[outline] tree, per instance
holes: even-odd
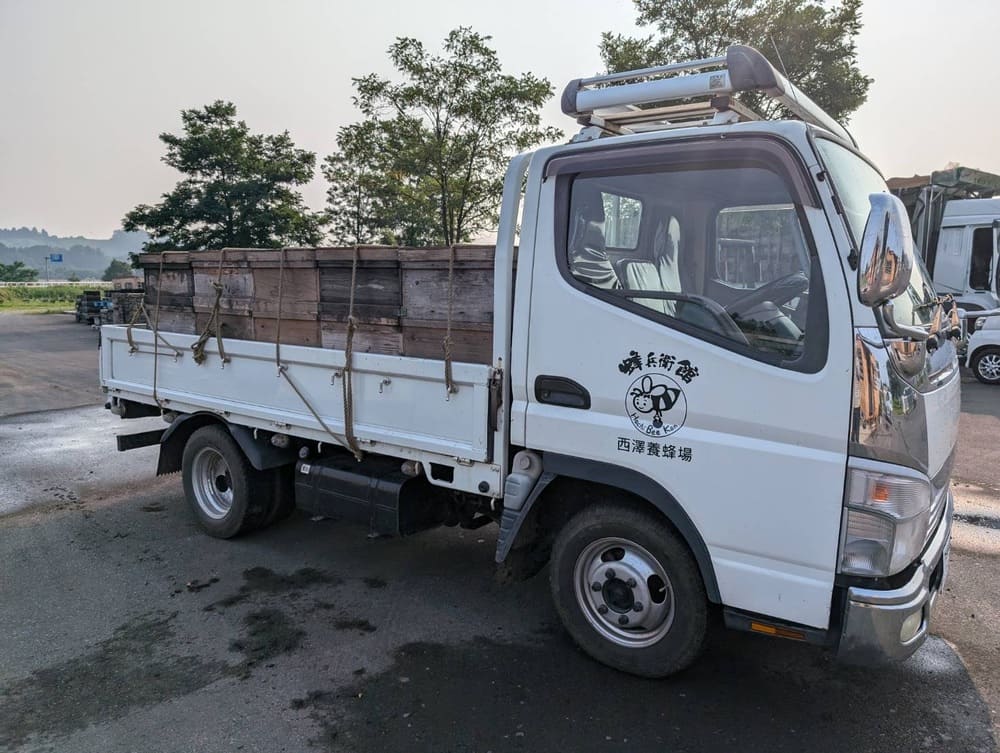
[[[236,108],[232,103],[217,101],[202,109],[182,110],[183,135],[164,133],[158,138],[166,145],[165,163],[186,176],[157,205],[139,205],[125,216],[123,224],[126,231],[145,230],[153,238],[143,246],[147,252],[170,249],[191,250],[230,247],[277,247],[294,244],[317,245],[322,239],[326,216],[308,211],[295,187],[307,183],[313,176],[316,156],[310,151],[296,149],[287,131],[276,135],[252,134],[244,121],[236,119]]]
[[[505,167],[512,154],[561,137],[560,130],[540,125],[539,107],[554,93],[549,81],[529,73],[514,76],[503,73],[497,53],[488,45],[491,38],[460,26],[446,35],[442,54],[432,56],[417,39],[401,37],[388,49],[389,57],[403,81],[397,83],[373,74],[354,79],[355,101],[365,120],[339,130],[336,151],[325,160],[324,173],[331,185],[328,195],[335,243],[399,242],[414,245],[459,243],[496,226]]]
[[[117,259],[113,259],[104,272],[101,278],[104,281],[111,281],[118,278],[129,277],[133,276],[132,266],[128,263]]]
[[[724,54],[729,44],[746,44],[757,48],[780,70],[834,118],[845,121],[866,99],[872,79],[862,74],[858,66],[855,38],[861,27],[860,10],[861,0],[845,0],[833,5],[815,0],[633,0],[638,12],[638,24],[655,27],[656,33],[639,39],[604,32],[599,50],[610,73],[689,59],[701,59]],[[745,93],[741,98],[767,118],[781,115],[781,108],[774,101]]]
[[[0,281],[7,282],[31,282],[36,280],[38,276],[37,270],[25,266],[23,262],[19,261],[15,261],[8,265],[0,263]]]

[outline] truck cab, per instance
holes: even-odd
[[[954,200],[947,202],[944,209],[933,272],[934,285],[938,293],[952,295],[959,306],[969,311],[994,309],[1000,306],[998,291],[998,235],[1000,231],[1000,198]],[[975,331],[975,317],[969,317],[969,334]]]
[[[206,531],[223,539],[275,518],[290,500],[308,510],[354,510],[357,518],[404,534],[430,520],[498,523],[495,559],[508,573],[527,577],[547,565],[552,600],[569,634],[595,659],[633,674],[658,677],[678,672],[698,658],[713,612],[732,628],[821,645],[847,660],[869,662],[907,658],[924,642],[946,573],[952,509],[950,482],[960,408],[956,315],[948,316],[914,247],[905,210],[848,132],[749,47],[734,46],[722,57],[572,81],[562,96],[562,110],[583,126],[573,141],[514,157],[505,177],[493,278],[493,359],[486,365],[231,340],[214,350],[208,329],[198,341],[203,359],[184,358],[195,336],[103,327],[102,382],[123,416],[137,403],[160,408],[172,424],[161,439],[160,473],[182,470],[189,503]],[[795,118],[764,121],[737,101],[746,90],[770,96]],[[447,511],[436,518],[433,491],[446,491]]]

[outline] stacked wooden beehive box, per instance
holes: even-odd
[[[453,271],[449,273],[452,248],[376,247],[285,249],[284,265],[278,250],[234,249],[142,255],[139,262],[146,272],[146,309],[160,331],[199,335],[209,329],[216,302],[215,282],[221,285],[218,316],[222,337],[274,342],[278,332],[279,284],[281,343],[340,349],[346,348],[353,275],[354,317],[356,324],[353,346],[355,351],[443,359],[450,299],[453,360],[489,364],[492,354],[494,248],[485,246],[455,246]]]

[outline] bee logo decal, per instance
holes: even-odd
[[[679,385],[671,378],[663,374],[647,373],[633,381],[629,387],[626,397],[626,412],[636,429],[647,436],[654,437],[662,437],[675,433],[685,422],[687,409],[685,396]]]

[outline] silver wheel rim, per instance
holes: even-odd
[[[1000,379],[1000,354],[991,353],[981,357],[978,361],[977,369],[980,375],[984,378],[990,380],[996,380]]]
[[[192,462],[192,486],[196,502],[203,513],[213,520],[220,520],[228,514],[232,506],[233,499],[232,476],[226,459],[215,449],[208,446],[198,451]]]
[[[574,571],[574,588],[579,607],[590,624],[606,639],[617,645],[632,648],[642,648],[656,643],[670,630],[674,617],[674,594],[670,580],[661,564],[648,550],[636,543],[622,538],[612,537],[597,540],[585,547],[576,560]]]

